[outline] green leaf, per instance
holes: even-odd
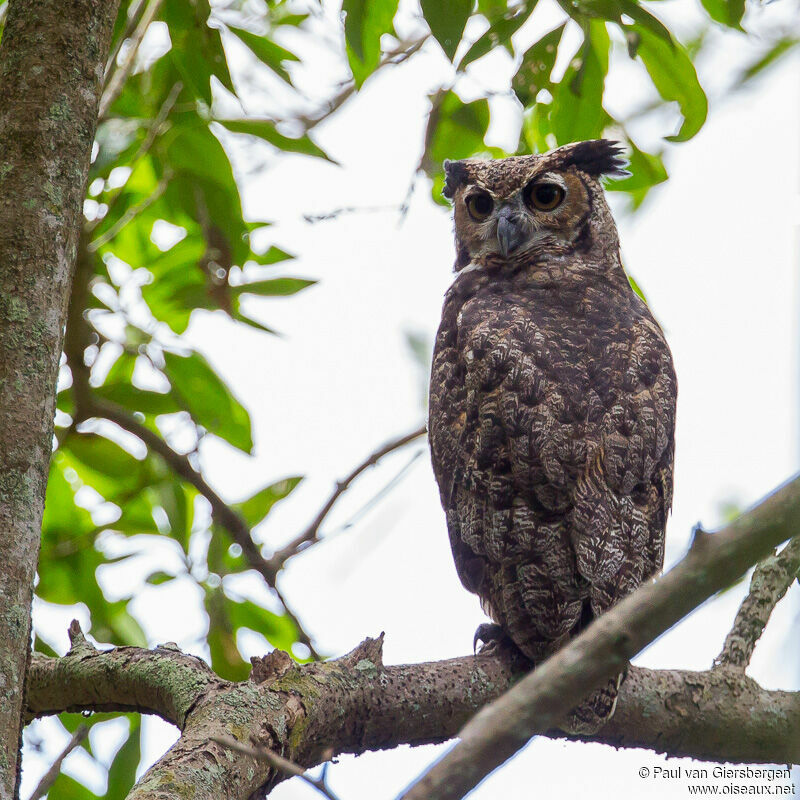
[[[308,155],[324,159],[330,161],[329,156],[306,135],[296,138],[287,137],[277,131],[275,125],[272,121],[264,119],[254,119],[217,119],[216,121],[232,132],[250,135],[263,139],[280,150]]]
[[[264,296],[285,296],[294,294],[310,286],[314,285],[317,281],[311,280],[285,277],[253,282],[231,287],[230,291],[233,295],[238,296],[249,294]]]
[[[110,800],[127,797],[130,790],[135,782],[137,769],[141,758],[141,727],[140,718],[136,715],[127,715],[130,724],[128,737],[116,754],[108,772],[108,779],[106,797]]]
[[[260,523],[269,513],[275,504],[288,496],[302,480],[302,476],[293,476],[278,481],[263,488],[248,499],[234,505],[235,510],[240,513],[251,528]]]
[[[69,437],[62,448],[67,463],[76,470],[82,482],[94,488],[108,500],[112,500],[118,495],[123,494],[140,485],[147,469],[145,461],[137,458],[114,442],[102,436],[91,433],[79,433]]]
[[[526,4],[508,9],[496,19],[490,21],[490,26],[472,45],[458,64],[458,69],[463,70],[472,62],[482,57],[498,46],[509,43],[511,37],[528,19],[536,6],[537,0],[531,0]]]
[[[745,0],[701,0],[703,6],[711,18],[717,22],[740,31],[743,31],[741,23],[745,10]]]
[[[238,309],[234,309],[231,315],[233,319],[249,326],[259,331],[273,335],[280,335],[277,331],[246,315]]]
[[[295,256],[275,246],[271,246],[264,253],[260,254],[253,251],[249,259],[260,265],[266,266],[295,258]]]
[[[209,108],[213,100],[210,82],[212,73],[202,51],[190,45],[184,49],[172,48],[169,55],[184,83],[196,97],[200,98]]]
[[[98,796],[81,784],[69,776],[64,773],[60,773],[50,789],[47,796],[61,800],[99,800]]]
[[[614,0],[618,3],[620,11],[627,15],[645,28],[671,46],[675,44],[672,36],[664,24],[652,14],[644,8],[639,5],[635,0]]]
[[[42,526],[43,536],[65,537],[73,539],[92,530],[94,526],[89,512],[76,505],[73,488],[66,475],[66,471],[69,467],[69,460],[61,453],[56,453],[51,460]]]
[[[246,453],[251,453],[253,445],[249,415],[203,356],[195,352],[186,357],[165,351],[165,373],[171,383],[176,399],[182,407],[189,411],[195,421],[208,430]]]
[[[345,14],[345,39],[348,59],[357,88],[361,87],[366,78],[379,66],[381,53],[381,35],[393,32],[392,24],[398,5],[398,0],[344,0],[342,9]]]
[[[419,0],[423,15],[430,28],[432,34],[442,47],[449,60],[453,60],[461,39],[466,23],[472,12],[473,0]]]
[[[639,37],[639,43],[635,54],[640,57],[661,97],[668,101],[677,101],[684,119],[679,131],[676,135],[665,137],[670,141],[688,141],[700,130],[706,119],[708,110],[707,98],[698,80],[694,66],[683,47],[679,43],[668,44],[641,25],[637,24],[625,27],[626,31],[631,31]]]
[[[183,126],[177,129],[174,137],[168,146],[167,153],[171,165],[175,168],[184,171],[227,189],[234,180],[230,163],[222,146],[206,126]]]
[[[162,571],[157,571],[150,574],[146,579],[146,583],[155,586],[164,584],[174,579],[176,577],[169,573]]]
[[[158,504],[166,514],[170,527],[169,534],[182,545],[184,552],[188,552],[189,543],[194,519],[194,500],[198,493],[194,488],[177,479],[171,479],[161,483],[155,488]]]
[[[760,56],[742,72],[735,84],[737,88],[742,86],[758,76],[775,62],[790,52],[800,43],[800,39],[791,37],[783,38],[772,44],[768,50]]]
[[[299,633],[296,626],[288,616],[275,614],[250,601],[246,600],[241,602],[229,601],[228,609],[232,627],[236,630],[244,627],[261,634],[276,648],[284,650],[291,654],[292,645],[296,643]]]
[[[157,415],[173,413],[180,410],[172,396],[168,393],[142,390],[130,384],[120,383],[106,384],[93,389],[93,393],[99,398],[113,402],[130,410],[152,415]]]
[[[559,45],[566,23],[564,23],[546,34],[527,50],[523,55],[519,69],[512,79],[512,87],[518,98],[524,107],[531,105],[535,100],[539,90],[551,87],[550,76],[556,60]]]
[[[647,304],[647,300],[646,297],[636,281],[631,275],[627,275],[628,280],[629,284],[636,294]]]
[[[285,81],[291,84],[291,79],[289,74],[283,66],[283,62],[287,61],[298,62],[299,59],[297,55],[277,44],[266,36],[260,36],[243,29],[228,25],[230,31],[238,38],[255,54],[257,58]]]
[[[250,671],[250,665],[243,660],[236,645],[233,625],[229,613],[236,604],[227,597],[221,587],[211,587],[205,584],[205,607],[209,617],[209,629],[207,640],[211,657],[211,668],[223,679],[233,681],[241,681],[246,679]]]
[[[572,60],[561,81],[554,91],[551,118],[552,129],[559,145],[574,141],[593,139],[601,136],[609,118],[602,106],[605,76],[608,70],[608,60],[610,41],[605,22],[601,20],[590,20],[586,28],[584,43],[577,56]]]
[[[652,187],[667,180],[668,175],[660,154],[650,154],[642,151],[629,139],[630,152],[628,169],[632,174],[624,179],[609,181],[608,190],[625,192],[629,194],[634,210],[639,207]]]
[[[484,149],[484,139],[489,123],[489,110],[488,101],[484,98],[465,104],[453,91],[449,91],[435,101],[430,115],[426,136],[427,146],[427,159],[434,171],[438,171],[445,159],[458,159],[470,157]]]

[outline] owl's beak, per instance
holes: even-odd
[[[524,224],[510,208],[501,208],[498,214],[497,239],[502,256],[506,257],[521,244],[524,238]]]

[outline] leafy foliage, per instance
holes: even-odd
[[[237,639],[241,631],[255,631],[286,651],[305,639],[298,623],[277,597],[269,609],[234,594],[229,579],[254,567],[241,541],[296,489],[301,476],[273,479],[256,494],[228,506],[238,524],[219,518],[218,499],[198,471],[197,449],[209,434],[248,455],[254,449],[250,415],[212,363],[190,346],[185,334],[197,310],[213,311],[270,335],[269,321],[244,313],[243,296],[289,298],[315,282],[290,273],[292,256],[278,240],[258,247],[271,231],[268,220],[247,220],[226,145],[233,140],[265,142],[277,155],[332,160],[314,138],[314,125],[333,113],[378,70],[411,57],[422,47],[446,60],[452,78],[433,93],[420,166],[432,180],[434,198],[441,202],[443,159],[505,154],[484,144],[493,115],[488,93],[463,92],[462,79],[499,50],[515,61],[509,88],[523,109],[516,153],[534,152],[577,139],[610,135],[627,140],[632,176],[610,184],[638,207],[667,174],[661,152],[645,152],[604,106],[606,78],[616,54],[634,60],[650,79],[654,101],[643,108],[662,114],[666,104],[680,112],[680,119],[664,138],[680,143],[697,134],[706,119],[707,101],[693,65],[694,52],[675,40],[665,26],[636,0],[579,0],[561,3],[562,21],[533,42],[521,35],[536,15],[537,0],[420,0],[421,15],[398,26],[399,0],[344,0],[340,55],[352,74],[352,83],[334,87],[316,112],[284,117],[232,115],[230,108],[243,108],[230,55],[238,46],[288,98],[286,107],[308,107],[294,82],[321,24],[315,13],[300,13],[284,0],[257,6],[243,0],[212,6],[208,0],[123,0],[119,11],[90,180],[65,346],[66,362],[58,395],[57,449],[51,462],[37,593],[42,600],[61,605],[87,604],[91,614],[91,635],[103,642],[146,645],[146,636],[130,607],[137,590],[109,600],[102,575],[116,565],[131,565],[157,541],[175,553],[173,565],[142,575],[140,589],[165,593],[174,579],[188,580],[197,588],[210,623],[203,645],[214,671],[233,681],[248,675]],[[131,716],[129,737],[109,769],[107,797],[122,797],[132,782],[140,752],[138,721]],[[739,76],[737,85],[747,85],[798,45],[796,37],[781,36]],[[711,21],[740,32],[745,0],[702,0]],[[95,797],[87,788],[62,775],[54,790],[60,797]],[[189,452],[177,450],[169,433],[177,429]],[[8,3],[0,1],[0,36]],[[74,716],[64,716],[65,726],[74,729]],[[397,30],[418,32],[402,40]]]

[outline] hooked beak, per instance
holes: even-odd
[[[505,207],[500,210],[498,214],[497,239],[502,256],[506,257],[522,243],[525,234],[524,227],[524,223],[515,213],[512,209]]]

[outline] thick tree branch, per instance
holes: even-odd
[[[800,571],[800,535],[793,539],[778,553],[774,553],[757,565],[752,576],[748,593],[738,610],[733,626],[727,636],[722,650],[716,660],[716,664],[732,666],[744,670],[750,662],[755,647],[762,634],[772,612]]]
[[[182,653],[175,645],[166,645],[150,650],[134,647],[119,647],[104,651],[95,649],[83,636],[76,621],[70,625],[71,649],[63,658],[50,658],[35,653],[31,660],[26,698],[28,719],[68,711],[76,712],[85,710],[137,712],[154,714],[182,728],[189,712],[200,696],[212,689],[227,685],[225,681],[216,676],[202,659]]]
[[[53,430],[56,382],[64,325],[103,74],[118,2],[99,0],[11,0],[0,46],[0,367],[0,548],[4,561],[0,584],[0,685],[4,687],[4,700],[0,705],[0,797],[14,797],[18,773],[21,713],[30,637],[30,611]]]
[[[539,666],[502,697],[481,710],[459,733],[460,742],[403,795],[403,800],[452,800],[462,797],[493,770],[523,747],[537,730],[558,726],[572,707],[611,676],[618,674],[631,657],[715,593],[731,584],[773,548],[800,531],[800,477],[796,477],[723,530],[711,535],[698,530],[688,555],[664,576],[644,585],[590,625],[588,629]]]
[[[216,678],[202,661],[165,647],[150,651],[131,647],[99,652],[80,640],[63,659],[34,656],[27,704],[32,715],[82,709],[151,711],[180,726],[184,737],[148,773],[131,796],[142,800],[177,800],[190,790],[196,800],[224,797],[244,798],[264,784],[270,786],[285,778],[287,771],[250,750],[276,752],[306,770],[338,754],[444,741],[452,737],[477,710],[510,688],[528,666],[515,652],[503,651],[436,662],[384,667],[381,660],[381,639],[367,639],[348,655],[331,662],[296,665],[287,655],[276,651],[256,661],[250,680],[235,685]],[[783,764],[800,760],[800,693],[766,691],[738,670],[721,667],[706,672],[660,671],[632,668],[621,689],[616,716],[589,740],[709,760]],[[543,722],[534,725],[534,732],[553,737],[570,737]],[[244,753],[226,754],[218,741],[243,744]]]

